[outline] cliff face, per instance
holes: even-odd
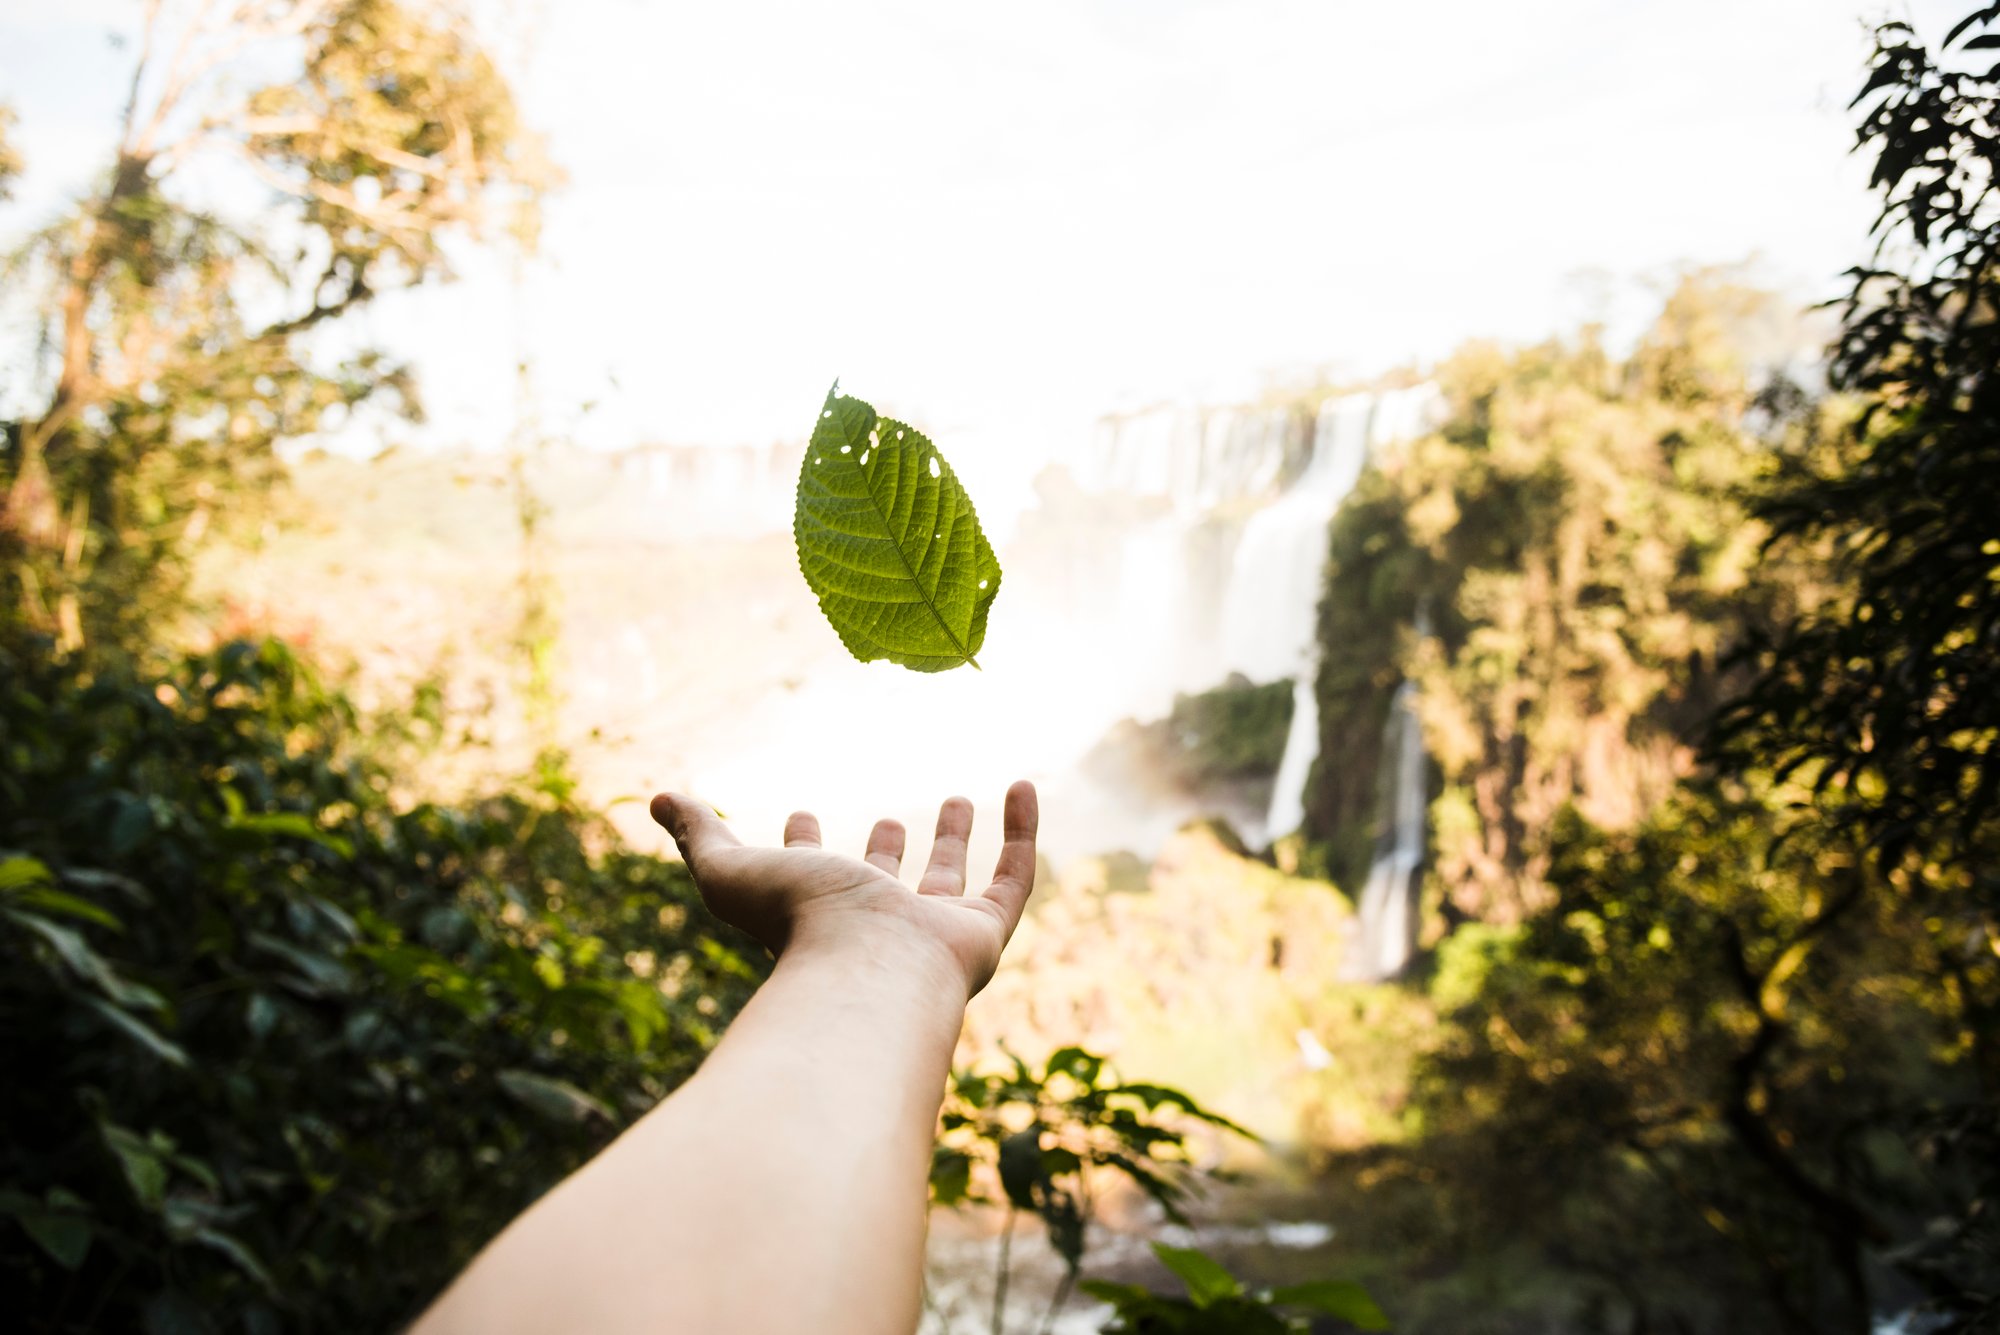
[[[1767,452],[1745,426],[1753,400],[1730,334],[1759,303],[1742,291],[1691,280],[1629,360],[1610,359],[1591,338],[1512,352],[1473,346],[1441,370],[1448,416],[1441,430],[1377,457],[1336,519],[1318,624],[1320,747],[1308,793],[1306,831],[1325,870],[1344,887],[1358,886],[1382,825],[1383,728],[1397,686],[1415,682],[1430,773],[1428,892],[1447,914],[1510,922],[1539,905],[1551,823],[1568,806],[1605,829],[1631,826],[1693,765],[1696,727],[1719,689],[1717,662],[1759,613],[1750,583],[1763,535],[1736,498]]]

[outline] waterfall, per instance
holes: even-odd
[[[1365,461],[1376,404],[1374,395],[1353,395],[1327,401],[1317,416],[1310,460],[1303,475],[1280,497],[1251,516],[1234,551],[1223,609],[1222,639],[1227,668],[1259,681],[1301,675],[1311,658],[1328,522],[1358,477]]]
[[[1258,660],[1263,676],[1294,676],[1294,713],[1265,820],[1265,837],[1272,840],[1297,830],[1304,817],[1305,788],[1319,744],[1317,702],[1312,687],[1317,665],[1316,610],[1325,568],[1327,528],[1335,511],[1358,480],[1372,451],[1422,433],[1435,423],[1441,403],[1435,386],[1421,385],[1410,389],[1332,399],[1323,404],[1317,424],[1313,462],[1294,491],[1254,518],[1239,548],[1238,569],[1244,577],[1231,583],[1232,615],[1253,618],[1272,642],[1280,638],[1289,657]],[[1266,518],[1284,533],[1276,569],[1249,561],[1253,533]],[[1279,514],[1298,492],[1306,494],[1298,510]],[[1265,590],[1284,587],[1282,605],[1274,605]],[[1242,668],[1255,678],[1260,671]]]
[[[1385,729],[1384,752],[1390,767],[1383,814],[1387,816],[1359,902],[1356,928],[1344,976],[1353,981],[1378,981],[1396,976],[1407,965],[1416,945],[1416,902],[1423,859],[1426,812],[1425,756],[1416,705],[1416,683],[1407,680],[1395,692]]]
[[[1319,721],[1314,674],[1302,670],[1294,681],[1294,705],[1280,766],[1275,777],[1266,819],[1266,830],[1272,837],[1298,829],[1305,816],[1303,800],[1311,765],[1316,756],[1319,740]]]
[[[1359,901],[1356,926],[1345,976],[1355,981],[1380,981],[1399,975],[1415,951],[1418,924],[1416,918],[1427,823],[1426,768],[1416,683],[1406,679],[1394,694],[1385,727],[1383,753],[1387,776],[1377,814],[1381,822],[1368,875]],[[1432,635],[1428,602],[1418,603],[1413,626],[1420,641]]]

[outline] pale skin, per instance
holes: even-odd
[[[897,879],[907,837],[897,821],[877,822],[860,860],[822,849],[818,820],[802,811],[787,821],[783,848],[744,846],[703,803],[667,793],[653,799],[652,814],[674,837],[711,911],[772,949],[776,967],[692,1079],[502,1231],[415,1326],[416,1335],[511,1335],[530,1332],[906,1335],[918,1324],[930,1150],[944,1085],[967,1001],[992,977],[1033,886],[1038,809],[1034,787],[1018,782],[1005,795],[1003,847],[990,883],[967,893],[966,852],[974,808],[962,797],[943,803],[929,863],[914,892]]]

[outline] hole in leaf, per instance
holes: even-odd
[[[978,584],[978,588],[983,590],[988,587],[989,580],[982,580]]]
[[[933,456],[928,461],[929,474],[934,479],[941,477],[941,469],[937,458]]]
[[[840,451],[843,455],[851,452],[851,446],[845,444],[840,447]]]
[[[823,411],[823,418],[830,418],[833,414],[831,409]]]
[[[904,438],[904,433],[901,429],[896,433],[898,441]]]
[[[871,451],[865,448],[860,455],[858,461],[860,464],[865,466],[868,462]]]

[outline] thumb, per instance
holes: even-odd
[[[741,847],[741,843],[707,804],[680,794],[663,793],[652,798],[649,813],[674,839],[689,867],[699,875],[705,861],[728,849]]]

